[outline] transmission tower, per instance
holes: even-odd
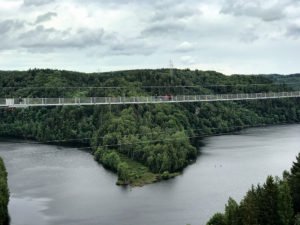
[[[174,65],[172,60],[171,59],[169,63],[171,63],[169,65],[170,73],[171,77],[174,73]]]

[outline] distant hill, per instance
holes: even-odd
[[[270,75],[269,78],[273,80],[275,84],[276,83],[284,83],[296,90],[299,90],[300,88],[300,74],[293,74],[289,75],[284,75],[286,76],[278,75]]]
[[[275,124],[300,122],[300,99],[286,99],[228,102],[200,103],[154,104],[136,105],[47,107],[49,108],[0,109],[0,136],[7,136],[30,139],[49,143],[64,144],[68,143],[89,147],[96,160],[109,169],[115,171],[118,175],[119,184],[141,185],[176,176],[197,158],[202,137],[236,131],[248,127]],[[295,87],[287,83],[295,82],[299,79],[299,75],[284,76],[276,75],[257,75],[249,76],[237,75],[227,76],[214,71],[197,71],[175,69],[171,72],[167,69],[122,71],[106,73],[80,73],[76,72],[45,69],[36,69],[27,71],[0,71],[0,97],[72,97],[131,96],[153,96],[176,95],[211,94],[289,91]]]

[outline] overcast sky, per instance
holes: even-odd
[[[0,0],[0,70],[26,70],[30,68],[54,68],[89,72],[144,68],[159,68],[168,67],[171,59],[177,68],[187,68],[205,70],[216,70],[226,74],[239,73],[253,74],[262,73],[282,73],[286,74],[300,72],[300,0],[125,0]]]

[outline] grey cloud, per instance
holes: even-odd
[[[23,33],[19,35],[19,45],[29,51],[34,52],[38,52],[55,51],[61,49],[86,49],[90,48],[94,49],[96,48],[101,54],[110,55],[148,55],[153,53],[154,51],[153,45],[149,44],[146,44],[144,40],[140,39],[134,39],[120,40],[119,34],[115,33],[111,34],[107,33],[102,29],[91,30],[84,28],[75,31],[71,30],[65,30],[63,31],[52,28],[46,28],[40,25],[29,31]]]
[[[259,33],[261,32],[258,32],[255,26],[250,26],[252,27],[245,28],[240,34],[240,38],[239,36],[240,41],[244,42],[245,43],[252,43],[259,39]]]
[[[286,35],[286,36],[294,38],[300,38],[300,26],[296,25],[291,25],[287,28]]]
[[[153,44],[148,44],[144,41],[146,40],[138,39],[130,39],[128,40],[127,40],[116,43],[111,44],[110,48],[109,49],[109,54],[116,55],[150,55],[154,53],[156,48],[155,47]]]
[[[23,5],[26,6],[39,6],[49,4],[54,2],[56,0],[24,0]]]
[[[191,6],[187,6],[183,5],[179,4],[181,5],[173,5],[172,7],[162,8],[156,8],[156,10],[155,14],[152,19],[152,20],[157,21],[161,21],[167,19],[179,19],[191,17],[195,15],[201,15],[201,12],[195,8]]]
[[[74,2],[86,4],[92,4],[111,5],[119,5],[136,4],[140,4],[157,5],[161,5],[159,6],[166,5],[174,4],[176,2],[180,2],[180,0],[155,0],[151,1],[147,0],[112,0],[106,1],[108,0],[84,0],[86,1],[78,0],[71,0]]]
[[[35,22],[36,24],[51,20],[53,18],[51,17],[56,17],[57,15],[57,13],[53,12],[48,12],[48,13],[41,15],[38,16]]]
[[[45,28],[40,25],[34,29],[26,32],[20,35],[19,37],[21,41],[21,46],[28,49],[34,49],[47,50],[51,49],[51,50],[59,48],[83,48],[91,46],[100,45],[102,44],[104,37],[104,29],[95,30],[91,30],[81,29],[74,32],[70,30],[61,31],[53,28]]]
[[[246,16],[259,18],[264,21],[271,21],[280,20],[286,17],[284,10],[286,9],[284,8],[288,6],[293,3],[292,2],[291,0],[285,1],[286,0],[280,1],[272,1],[272,3],[269,1],[251,0],[253,1],[241,0],[227,0],[223,5],[222,10],[221,8],[221,13],[225,14],[229,14],[237,16]]]
[[[240,39],[241,41],[245,43],[252,43],[260,38],[259,37],[259,36],[254,33],[247,32],[243,32],[242,34],[241,32]]]
[[[25,27],[25,23],[24,21],[14,20],[5,20],[0,22],[0,50],[5,50],[14,48],[17,44],[15,40],[15,39],[17,35],[18,31],[23,30],[21,29]]]
[[[0,22],[0,31],[1,35],[3,35],[11,31],[20,29],[24,27],[25,23],[24,21],[14,20],[5,20]]]
[[[142,31],[141,34],[144,37],[151,36],[166,35],[171,34],[175,34],[181,32],[185,29],[185,27],[184,25],[180,23],[170,22],[163,22],[161,23],[154,23]]]

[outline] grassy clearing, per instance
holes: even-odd
[[[132,160],[125,156],[121,154],[119,154],[121,161],[125,162],[128,164],[129,168],[129,185],[135,187],[139,187],[165,179],[169,179],[174,177],[180,174],[181,173],[176,173],[160,174],[152,173],[147,167],[140,163]],[[117,182],[118,185],[126,185],[125,183],[119,180]]]

